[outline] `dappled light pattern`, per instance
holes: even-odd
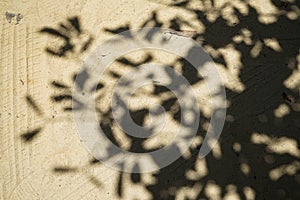
[[[259,1],[248,4],[242,1],[227,1],[219,4],[213,1],[204,1],[200,2],[186,1],[175,3],[159,2],[170,6],[180,7],[185,11],[194,13],[199,22],[204,28],[197,29],[198,34],[194,36],[195,40],[200,42],[211,55],[215,61],[228,89],[228,113],[227,122],[219,143],[208,157],[202,160],[201,169],[198,163],[198,159],[192,154],[179,160],[171,166],[161,170],[158,174],[158,183],[148,186],[153,195],[153,199],[189,198],[194,199],[204,198],[215,199],[248,199],[295,198],[300,195],[296,188],[299,187],[299,180],[294,177],[299,171],[299,136],[299,126],[296,121],[300,114],[296,112],[297,100],[287,101],[281,97],[282,92],[286,92],[295,99],[299,96],[299,85],[294,84],[300,77],[289,77],[297,74],[297,61],[299,41],[297,35],[299,31],[299,14],[296,9],[297,5],[292,2],[281,3],[268,1],[264,9]],[[163,11],[158,11],[149,21],[154,21],[153,25],[166,28],[176,27],[178,31],[183,27],[196,28],[178,16],[169,23],[160,23],[159,15]],[[199,102],[202,114],[209,119],[210,109],[203,102]],[[267,134],[264,141],[255,141],[256,136],[251,134],[257,131]],[[197,92],[204,87],[200,81],[193,86]],[[295,68],[287,68],[288,63],[290,59],[294,59]],[[287,87],[287,80],[293,79],[294,87]],[[204,118],[200,127],[205,131],[206,123]],[[189,74],[187,78],[191,81],[193,75]],[[204,97],[205,92],[198,96]],[[287,32],[290,28],[294,32]],[[179,175],[184,172],[184,177]],[[271,56],[271,62],[267,62]],[[177,23],[183,21],[187,23]]]
[[[119,172],[115,181],[117,185],[114,192],[116,198],[125,199],[226,199],[230,200],[247,199],[300,199],[300,180],[299,176],[300,166],[300,127],[299,123],[300,115],[300,50],[300,22],[299,1],[294,0],[280,1],[263,0],[255,1],[228,0],[224,1],[211,0],[197,1],[188,1],[150,0],[159,4],[165,5],[165,9],[153,12],[146,21],[140,23],[139,28],[150,26],[161,27],[177,31],[190,30],[194,33],[187,35],[201,44],[214,60],[226,87],[227,99],[227,117],[221,137],[212,152],[203,159],[198,159],[198,152],[206,132],[211,114],[210,100],[211,96],[201,76],[183,59],[166,53],[147,50],[126,55],[116,60],[104,74],[99,83],[95,85],[97,113],[99,124],[107,136],[116,145],[131,152],[149,152],[167,145],[174,135],[172,129],[166,129],[166,134],[164,138],[155,137],[148,139],[129,137],[117,126],[112,116],[110,104],[113,88],[121,76],[142,64],[167,60],[166,64],[187,79],[192,86],[198,98],[199,109],[201,116],[198,132],[193,144],[180,158],[170,165],[156,172],[141,174],[131,174]],[[168,114],[168,119],[174,130],[180,121],[180,108],[177,100],[172,92],[157,83],[137,90],[132,99],[130,114],[135,122],[140,125],[148,125],[149,105],[157,103],[162,105]],[[62,112],[81,110],[86,105],[76,100],[77,107],[73,110],[71,104],[72,100],[71,93],[72,86],[56,80],[51,83],[55,93],[50,100],[62,106]],[[55,32],[56,35],[65,41],[65,46],[57,52],[47,49],[48,53],[60,56],[68,55],[66,50],[72,50],[67,37]],[[54,174],[83,173],[77,167],[56,166],[52,169]],[[131,23],[117,27],[102,27],[103,31],[114,34],[131,28]],[[32,141],[34,137],[42,131],[42,127],[38,127],[21,136],[25,142]],[[29,95],[26,102],[39,114],[43,112]],[[177,7],[181,11],[166,20],[161,15]],[[88,82],[88,75],[83,69],[75,74],[80,76],[83,83]],[[68,19],[79,35],[78,22]],[[90,181],[102,188],[96,177],[91,177]],[[92,167],[97,164],[97,160],[93,160],[84,167]],[[42,29],[43,33],[55,34],[53,29]],[[153,35],[149,35],[149,40],[153,39]]]

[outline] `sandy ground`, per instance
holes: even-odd
[[[166,6],[170,1],[122,0],[98,1],[77,0],[73,1],[45,0],[0,0],[1,58],[1,129],[0,152],[0,199],[168,199],[160,188],[164,188],[171,197],[178,199],[200,199],[199,193],[211,199],[227,198],[236,199],[238,194],[252,200],[260,194],[252,180],[240,181],[245,185],[239,192],[235,192],[234,185],[212,182],[208,176],[206,183],[200,181],[210,171],[207,161],[197,161],[192,171],[198,174],[187,173],[184,178],[198,181],[168,188],[160,182],[156,189],[147,189],[147,185],[155,185],[158,181],[152,173],[142,175],[142,184],[133,183],[128,173],[123,174],[123,180],[120,187],[120,173],[100,164],[90,164],[92,157],[87,151],[77,135],[72,115],[62,111],[62,105],[51,101],[51,96],[60,94],[63,90],[56,90],[51,83],[56,80],[72,87],[72,77],[82,66],[82,60],[99,44],[112,36],[105,28],[110,29],[128,25],[132,28],[138,28],[149,19],[154,11],[159,11],[158,19],[166,29],[171,25],[170,20],[177,16],[189,22],[181,24],[180,29],[196,31],[200,35],[206,32],[206,24],[199,22],[194,14],[182,8]],[[260,33],[268,35],[262,40],[253,38],[245,26],[241,29],[240,34],[233,37],[233,41],[251,45],[251,49],[245,53],[255,59],[266,46],[266,55],[272,55],[260,63],[254,59],[247,63],[233,44],[222,45],[223,39],[216,39],[218,49],[209,43],[202,43],[206,38],[198,38],[213,58],[223,57],[224,62],[217,62],[218,69],[229,92],[228,106],[233,105],[227,116],[227,122],[239,121],[231,128],[225,125],[228,134],[224,136],[222,145],[218,144],[211,155],[215,160],[221,160],[222,155],[226,156],[226,150],[221,149],[226,143],[237,152],[242,148],[247,148],[250,143],[264,145],[274,155],[290,155],[293,161],[270,167],[266,179],[276,182],[276,177],[286,175],[295,181],[294,187],[299,186],[299,133],[299,104],[299,64],[300,60],[299,47],[299,39],[292,42],[288,38],[299,37],[299,21],[295,30],[290,30],[291,35],[279,34],[274,37],[266,31]],[[61,41],[39,31],[46,27],[58,27],[58,24],[73,16],[78,16],[82,28],[85,32],[82,41],[86,41],[87,37],[92,36],[93,41],[88,49],[82,53],[58,57],[45,52],[47,46],[54,46]],[[251,6],[260,15],[256,18],[262,26],[272,25],[281,16],[280,11],[268,1],[249,1]],[[262,123],[274,118],[274,124],[280,124],[278,129],[291,132],[273,136],[273,128],[262,128],[261,132],[244,128],[250,125],[242,120],[248,117]],[[243,71],[248,78],[241,77],[242,69],[249,65],[267,65],[276,69],[276,63],[288,63],[285,69],[271,70],[270,74],[279,73],[274,85],[266,79],[270,75],[260,76],[263,72],[260,68]],[[207,119],[210,115],[209,97],[203,84],[195,84],[194,88],[199,96],[200,110]],[[116,80],[107,76],[104,91],[104,100],[100,104],[101,110],[107,110],[106,103],[110,100],[112,87]],[[233,17],[231,8],[227,6],[221,14],[229,27],[238,22],[237,18]],[[240,170],[245,174],[253,175],[245,156],[232,171]],[[169,64],[174,57],[165,53],[152,52],[154,60]],[[42,128],[38,136],[29,142],[25,142],[21,135],[37,128]],[[250,134],[249,141],[236,141],[230,139],[238,133],[232,133],[236,130]],[[166,144],[170,138],[164,137],[155,139],[146,145],[155,147]],[[299,20],[299,11],[295,8],[281,15],[287,15],[292,22]],[[205,17],[214,22],[216,11],[223,5],[217,0],[215,6]],[[33,109],[26,102],[26,96],[30,96],[41,110]],[[247,5],[243,3],[235,3],[235,8],[247,13]],[[145,59],[138,53],[130,56],[137,61]],[[163,172],[167,178],[173,172],[175,166]],[[196,2],[189,7],[201,10],[203,6]],[[291,101],[280,96],[285,90],[290,95]],[[279,54],[268,53],[269,49],[273,52],[292,49],[286,53]],[[120,65],[112,64],[112,71],[120,70]],[[146,98],[141,98],[138,105],[146,104]],[[226,27],[221,25],[216,31],[222,32]],[[243,115],[238,111],[251,109]],[[283,119],[290,113],[294,113],[291,118]],[[208,124],[203,123],[201,128],[206,129]],[[253,159],[255,166],[261,161]],[[264,90],[260,90],[264,85],[270,85]],[[284,70],[290,66],[289,74]],[[255,84],[267,80],[263,85]],[[286,40],[276,40],[280,36]],[[282,56],[282,62],[278,60],[278,56]],[[127,137],[121,135],[121,141]],[[283,190],[284,196],[289,192]],[[261,127],[254,122],[253,126]],[[153,22],[147,26],[154,26]],[[125,141],[123,148],[127,148]],[[262,181],[258,185],[266,184]],[[70,105],[66,102],[63,106]],[[190,157],[188,152],[185,157]],[[127,72],[123,69],[122,74]]]

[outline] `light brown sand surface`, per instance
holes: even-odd
[[[296,199],[300,183],[300,153],[299,146],[300,130],[299,119],[300,103],[299,96],[300,76],[299,21],[300,11],[296,1],[290,1],[286,4],[275,3],[271,1],[214,1],[192,2],[182,6],[169,6],[172,1],[122,0],[111,0],[107,1],[87,0],[64,1],[54,0],[0,0],[0,64],[1,88],[0,191],[0,199],[173,199],[256,199],[285,198]],[[226,88],[228,105],[226,122],[220,141],[206,159],[196,159],[194,151],[203,138],[197,138],[189,152],[185,152],[182,158],[164,170],[153,173],[141,174],[141,180],[136,182],[131,174],[118,172],[101,164],[90,164],[92,157],[78,137],[72,114],[63,111],[63,107],[70,106],[70,102],[55,103],[51,98],[65,91],[52,87],[51,82],[57,81],[73,87],[72,76],[82,68],[83,61],[95,47],[113,36],[106,29],[116,29],[120,27],[139,28],[152,17],[157,12],[157,21],[165,28],[172,28],[172,20],[179,20],[180,30],[194,31],[199,35],[195,38],[206,50],[215,61]],[[76,52],[59,57],[45,52],[46,46],[57,47],[62,45],[61,40],[39,31],[46,27],[57,27],[75,15],[79,18],[81,27],[84,33],[79,43],[91,36],[93,41],[87,50],[80,53]],[[211,112],[209,101],[211,97],[204,83],[199,81],[192,86],[197,93],[199,108],[204,119],[201,123],[201,130],[206,130]],[[172,64],[178,57],[167,53],[149,50],[126,55],[136,63],[147,58],[147,53],[151,54],[154,62]],[[101,93],[99,108],[104,114],[109,108],[113,87],[118,80],[107,72],[103,78],[105,85]],[[148,96],[151,87],[141,89],[139,98],[134,99],[131,109],[138,110],[147,105],[159,102],[155,96]],[[155,148],[168,144],[173,134],[167,134],[162,137],[158,136],[144,143],[145,148]],[[123,75],[132,69],[118,63],[113,63],[109,70]],[[25,142],[21,134],[41,128],[41,132],[30,142]],[[118,133],[117,140],[124,149],[129,149],[132,143],[124,134]],[[170,133],[177,127],[170,116],[165,132]],[[32,97],[40,111],[29,105],[26,96]],[[282,97],[283,91],[292,98],[291,103]],[[174,64],[174,69],[184,74],[180,64]],[[155,20],[150,21],[146,26],[158,26]],[[169,94],[161,97],[166,99],[173,96]],[[177,113],[175,105],[173,111]],[[239,15],[233,12],[238,10]]]

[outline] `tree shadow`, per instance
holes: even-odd
[[[171,7],[179,7],[194,14],[205,27],[204,31],[193,36],[194,40],[202,42],[202,46],[211,54],[216,64],[228,74],[228,80],[234,75],[242,86],[226,84],[226,93],[229,104],[227,111],[227,118],[218,144],[211,153],[202,159],[197,158],[201,142],[188,148],[189,156],[182,156],[170,165],[150,174],[156,179],[155,183],[143,183],[142,174],[131,173],[130,178],[131,183],[142,185],[151,193],[152,199],[290,199],[300,199],[300,193],[298,189],[300,185],[299,175],[300,163],[299,137],[300,128],[297,122],[300,116],[299,110],[295,109],[297,102],[293,99],[299,99],[299,83],[289,88],[285,83],[299,67],[299,36],[300,30],[298,13],[296,18],[290,19],[296,8],[299,10],[299,2],[271,1],[277,12],[266,15],[261,13],[252,5],[243,3],[247,10],[246,14],[230,3],[226,3],[220,8],[213,10],[219,16],[212,20],[208,17],[212,12],[211,8],[199,10],[189,6],[189,1],[170,4]],[[110,108],[105,111],[98,109],[99,125],[113,144],[122,148],[122,144],[116,136],[114,120]],[[178,16],[166,24],[157,19],[157,14],[162,11],[157,10],[140,27],[152,26],[169,28],[180,32],[182,26],[190,23],[184,19]],[[180,58],[173,63],[181,64],[182,74],[193,87],[204,80],[185,59]],[[181,110],[177,108],[175,112],[171,112],[178,103],[177,99],[173,96],[161,101],[163,108],[170,114],[177,123],[181,122]],[[153,61],[153,55],[147,53],[142,61],[133,61],[125,56],[117,59],[118,64],[134,69],[138,66]],[[157,149],[146,149],[143,145],[147,139],[129,136],[130,144],[126,150],[133,152],[149,152]],[[64,56],[67,50],[72,52],[68,37],[60,32],[49,28],[44,28],[43,31],[63,39],[67,44],[52,55]],[[132,118],[139,126],[145,125],[145,120],[149,113],[149,109],[143,108],[129,111]],[[116,193],[120,198],[124,197],[124,187],[130,187],[124,184],[125,172],[119,172],[118,185]],[[204,138],[206,130],[203,125],[210,120],[200,108],[201,117],[197,136]],[[81,89],[85,87],[84,83],[89,79],[89,74],[84,69],[74,77],[81,77],[79,82],[75,82]],[[65,92],[51,98],[57,103],[64,101],[73,101],[70,92]],[[171,91],[165,87],[154,83],[154,90],[150,95],[160,96]],[[232,16],[236,18],[237,22],[231,23],[221,15],[223,10],[230,7],[233,11]],[[129,29],[130,25],[103,29],[114,34]],[[93,86],[89,92],[101,93],[107,85],[101,82]],[[22,136],[25,142],[32,141],[41,127]],[[67,90],[73,87],[55,80],[52,84],[53,88]],[[56,167],[53,171],[57,173],[76,173],[73,168]],[[235,52],[238,56],[234,58],[239,61],[232,63],[225,52]],[[73,18],[69,23],[80,33],[79,22]],[[269,17],[276,20],[268,24],[262,22],[262,17]],[[27,101],[39,114],[36,104],[30,97]],[[290,61],[298,58],[293,68],[289,67]],[[151,41],[156,34],[152,32],[146,37]],[[120,78],[120,73],[110,72],[116,79]],[[78,111],[84,107],[84,103],[78,101]],[[289,111],[284,114],[280,114],[280,107]],[[92,160],[87,166],[93,166],[98,160]],[[65,111],[76,111],[69,107]],[[130,81],[124,85],[130,88]],[[208,1],[213,7],[213,1]],[[65,30],[64,25],[59,26]]]
[[[90,46],[93,40],[93,37],[89,34],[83,31],[80,24],[79,18],[77,16],[70,18],[66,21],[68,22],[60,23],[58,27],[58,28],[45,27],[40,30],[40,33],[44,33],[54,37],[58,39],[58,38],[64,43],[57,48],[49,47],[46,48],[46,52],[52,55],[60,57],[67,57],[71,54],[72,55],[76,54],[75,56],[82,53],[87,50]]]

